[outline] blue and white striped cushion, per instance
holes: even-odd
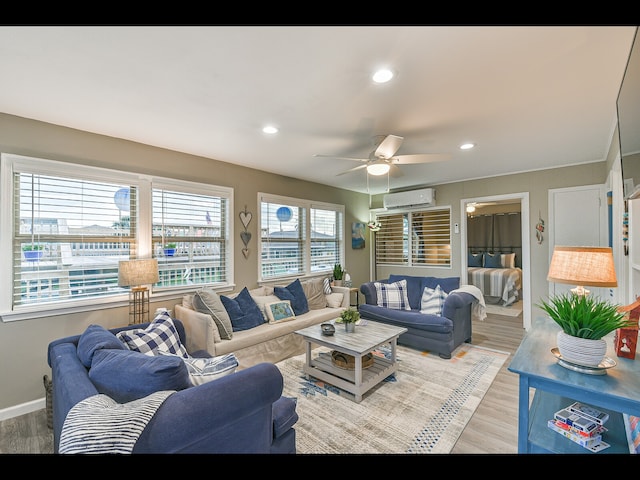
[[[377,292],[377,305],[382,307],[400,310],[411,310],[407,293],[407,281],[404,279],[397,282],[387,284],[379,282],[373,282]]]
[[[333,292],[332,291],[329,278],[324,278],[323,281],[323,291],[325,295],[329,295]]]
[[[424,314],[431,314],[440,316],[442,313],[443,306],[448,294],[441,289],[440,285],[437,285],[435,290],[425,286],[421,299],[421,308],[420,312]]]

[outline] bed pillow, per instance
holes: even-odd
[[[484,256],[484,267],[487,268],[502,268],[501,260],[501,256],[499,253],[493,254],[485,253]]]
[[[98,392],[107,395],[119,403],[125,403],[145,397],[157,391],[170,390],[182,390],[192,386],[186,365],[181,357],[172,355],[168,356],[163,355],[151,356],[136,351],[112,349],[102,349],[95,352],[90,370],[89,375]]]
[[[270,324],[280,323],[291,320],[296,319],[295,314],[288,300],[283,300],[275,302],[267,304],[266,309]]]
[[[130,350],[136,351],[151,356],[156,355],[161,351],[176,354],[182,357],[189,357],[186,349],[182,344],[178,332],[168,312],[164,311],[157,315],[153,321],[145,328],[125,330],[118,332],[116,336]]]
[[[431,314],[441,316],[443,307],[448,294],[441,289],[440,285],[437,285],[435,290],[425,286],[422,296],[420,313],[427,314]]]
[[[483,265],[483,254],[481,253],[473,254],[475,253],[469,253],[468,256],[468,267],[482,267]]]
[[[373,282],[377,292],[377,305],[386,308],[400,310],[411,310],[407,293],[407,280],[402,280],[397,282],[387,284],[379,282]]]
[[[219,296],[231,320],[233,331],[241,331],[253,328],[265,323],[265,321],[261,311],[246,287],[244,287],[238,295],[232,298],[223,295]]]
[[[274,294],[281,300],[290,300],[295,315],[301,315],[307,313],[309,310],[309,306],[303,288],[299,279],[297,279],[285,287],[280,287],[278,286],[274,287]]]
[[[233,329],[230,317],[219,295],[213,289],[203,289],[196,292],[192,300],[194,309],[199,312],[210,315],[213,319],[218,328],[221,339],[231,339],[233,334]]]
[[[501,259],[501,264],[502,268],[515,268],[515,253],[512,253],[508,254],[502,254],[500,255]]]

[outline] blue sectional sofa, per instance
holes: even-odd
[[[76,446],[69,440],[67,416],[75,406],[71,417],[80,417],[78,406],[84,407],[96,398],[119,402],[98,407],[119,412],[113,417],[122,422],[121,411],[127,413],[123,408],[146,401],[149,396],[134,400],[130,397],[145,395],[142,391],[164,390],[173,392],[166,397],[144,426],[131,448],[123,453],[296,453],[296,442],[294,426],[298,419],[295,400],[282,396],[283,378],[275,364],[261,363],[246,369],[232,372],[203,383],[190,383],[191,373],[181,376],[187,370],[182,359],[171,355],[147,355],[130,349],[115,335],[119,332],[144,329],[151,324],[147,323],[108,330],[93,324],[83,334],[59,339],[48,345],[48,362],[52,370],[52,389],[54,453],[84,453],[81,435]],[[173,319],[173,324],[182,345],[186,345],[185,331],[181,321]],[[150,361],[161,366],[146,377],[145,364]],[[209,356],[205,351],[187,353],[192,356],[202,358]],[[133,421],[121,423],[121,428],[128,428],[139,419],[132,416]],[[76,450],[60,449],[61,436],[65,439],[64,446],[71,445]],[[110,359],[101,369],[97,364],[98,360]],[[113,362],[114,358],[122,361],[118,367]],[[169,374],[163,386],[158,382]],[[106,438],[112,443],[113,434]],[[79,428],[91,428],[87,425]]]
[[[410,310],[400,309],[397,304],[392,308],[378,305],[378,291],[374,282],[368,282],[361,285],[360,290],[364,295],[366,302],[358,307],[362,318],[407,328],[407,332],[403,333],[398,339],[399,344],[437,353],[441,358],[450,359],[454,349],[464,342],[470,343],[472,336],[472,305],[478,300],[472,295],[465,292],[456,292],[460,284],[459,277],[425,277],[402,275],[390,275],[388,279],[376,281],[387,285],[406,280],[406,292]],[[435,290],[438,285],[447,295],[442,301],[440,314],[421,313],[421,302],[426,287]]]

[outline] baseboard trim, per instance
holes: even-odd
[[[0,410],[0,421],[2,421],[37,411],[38,410],[46,408],[46,399],[44,396],[43,398],[6,408]]]

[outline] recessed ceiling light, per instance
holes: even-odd
[[[392,79],[394,75],[392,71],[388,69],[381,69],[374,73],[373,77],[372,77],[374,82],[379,83],[385,83],[391,80]]]
[[[459,146],[461,147],[458,147],[462,150],[466,150],[471,149],[475,147],[475,144],[473,143],[465,143]]]
[[[276,127],[272,126],[265,126],[262,130],[264,133],[269,134],[274,134],[278,132],[278,130]]]

